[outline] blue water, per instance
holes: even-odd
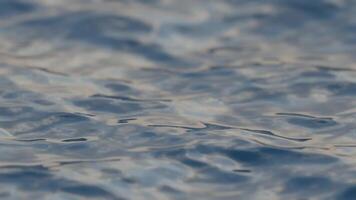
[[[84,199],[171,200],[228,200],[232,199],[255,200],[333,200],[356,200],[356,1],[350,0],[21,0],[0,0],[0,199],[28,199],[71,200]]]

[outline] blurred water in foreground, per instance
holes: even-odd
[[[356,1],[350,0],[25,0],[0,0],[0,198],[5,199],[64,199],[68,200],[87,199],[115,199],[150,200],[165,199],[226,200],[235,199],[254,200],[295,199],[356,200]]]

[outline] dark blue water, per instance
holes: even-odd
[[[356,200],[356,1],[350,0],[25,0],[0,0],[0,199],[25,199],[72,200],[82,199],[173,200],[191,199],[296,200]]]

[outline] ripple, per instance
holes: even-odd
[[[61,141],[63,142],[84,142],[88,140],[85,138],[74,138],[72,139],[65,139]]]
[[[323,118],[306,115],[302,114],[288,113],[277,113],[277,115],[286,116],[288,116],[288,123],[313,129],[325,128],[338,125],[338,123],[331,118]]]

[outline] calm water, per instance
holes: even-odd
[[[234,199],[253,200],[308,200],[323,199],[354,200],[356,196],[356,2],[352,0],[22,0],[0,0],[0,199],[26,199],[71,200],[84,199],[171,200],[230,200]]]

